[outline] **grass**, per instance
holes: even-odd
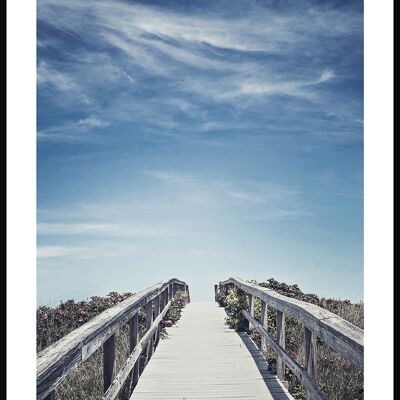
[[[317,363],[318,367],[318,385],[329,400],[360,400],[364,398],[363,370],[356,367],[349,361],[330,348],[318,339]],[[340,316],[358,327],[363,328],[364,314],[363,302],[353,303],[348,300],[341,300],[320,298],[314,294],[307,294],[301,291],[297,285],[288,285],[272,279],[258,284],[264,287],[270,288],[284,295],[318,305]],[[226,295],[220,294],[218,300],[221,305],[225,307],[228,315],[226,321],[229,326],[239,331],[247,331],[260,349],[261,343],[261,338],[257,330],[248,330],[248,323],[240,312],[248,307],[247,296],[244,292],[232,288]],[[286,315],[285,322],[286,348],[293,359],[304,365],[304,348],[303,325],[292,317]],[[287,368],[285,377],[289,384],[289,391],[297,400],[307,399],[305,389],[294,374]],[[271,334],[276,337],[276,310],[268,306],[268,329]],[[266,357],[272,371],[276,374],[276,354],[270,350],[267,350]],[[255,318],[260,322],[261,310],[261,304],[259,299],[255,299],[254,308]]]
[[[76,302],[73,300],[69,300],[54,308],[42,306],[37,309],[37,351],[39,352],[59,339],[88,321],[108,308],[124,300],[133,294],[129,293],[120,294],[113,292],[104,297],[93,296],[89,301]],[[82,400],[97,400],[103,397],[103,361],[102,346],[88,359],[72,371],[56,389],[55,394],[55,399]],[[161,340],[166,337],[165,327],[171,326],[179,320],[182,309],[188,301],[184,293],[178,291],[169,309],[162,322]],[[129,333],[128,326],[124,325],[116,334],[116,372],[121,368],[129,355]],[[145,333],[145,312],[142,308],[139,312],[139,335],[140,339]],[[118,399],[125,400],[129,398],[130,388],[129,378],[120,392]],[[140,370],[145,369],[145,358],[143,354],[139,361]]]

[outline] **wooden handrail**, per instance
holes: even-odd
[[[249,296],[249,311],[243,310],[243,314],[251,326],[259,332],[262,338],[262,344],[266,342],[277,354],[278,377],[284,381],[284,365],[286,364],[305,386],[308,394],[308,399],[325,399],[316,384],[316,337],[317,337],[357,366],[363,369],[364,353],[364,331],[335,314],[316,305],[282,295],[272,290],[243,280],[239,278],[230,278],[219,283],[219,288],[230,286],[240,289]],[[292,316],[304,325],[305,348],[305,364],[304,368],[290,358],[285,349],[284,320],[285,313]],[[267,305],[271,306],[277,310],[277,326],[279,333],[276,339],[268,333],[266,314]],[[261,324],[254,319],[254,309],[253,305],[254,297],[260,298],[263,314]],[[218,293],[216,288],[216,298]]]
[[[104,364],[105,398],[113,399],[131,370],[135,365],[145,345],[154,345],[154,334],[159,334],[159,326],[162,318],[166,313],[177,290],[188,292],[188,287],[185,282],[174,278],[162,281],[148,288],[129,297],[120,303],[108,309],[46,348],[37,355],[37,399],[48,399],[53,398],[54,390],[71,371],[87,359],[101,346],[105,346]],[[130,329],[135,329],[135,336],[131,333],[131,354],[121,371],[115,376],[114,366],[115,362],[115,346],[114,335],[122,326],[129,322]],[[153,303],[154,299],[157,308],[155,321],[151,312],[151,324],[147,323],[148,331],[141,340],[137,343],[137,317],[139,309]]]

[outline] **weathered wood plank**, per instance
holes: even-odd
[[[304,367],[307,371],[309,375],[313,380],[313,381],[317,382],[317,342],[315,334],[306,327],[304,327],[304,345],[305,349]],[[307,392],[307,399],[311,399],[311,395]]]
[[[242,312],[245,317],[252,323],[255,329],[263,336],[264,336],[269,345],[280,357],[283,361],[292,371],[298,378],[308,391],[312,400],[326,400],[326,398],[312,378],[304,368],[294,360],[290,356],[288,352],[283,348],[280,345],[276,339],[270,334],[267,331],[261,324],[252,317],[251,317],[247,311],[243,310]]]
[[[103,384],[104,392],[106,392],[109,387],[114,379],[115,375],[115,334],[108,338],[103,345]]]
[[[158,326],[167,312],[172,302],[169,302],[162,312],[161,312],[153,322],[152,326],[150,328],[138,343],[136,343],[124,365],[119,371],[116,376],[103,398],[105,400],[112,400],[116,398],[124,383],[128,377],[131,371],[138,367],[138,360],[141,354],[151,340]],[[139,378],[139,375],[136,376]]]
[[[261,301],[261,324],[268,332],[268,309],[267,304],[265,301]],[[267,343],[265,338],[263,337],[265,336],[261,336],[261,350],[265,355],[267,352]]]
[[[277,309],[276,322],[276,328],[277,342],[281,348],[285,349],[285,317],[284,313],[278,310]],[[277,366],[276,364],[278,378],[282,381],[285,381],[285,364],[282,358],[278,353],[277,356]]]
[[[293,398],[269,370],[265,359],[251,340],[248,335],[236,332],[225,325],[225,311],[214,302],[208,303],[191,303],[186,306],[177,324],[167,330],[169,339],[161,341],[157,349],[140,378],[138,385],[131,396],[131,400],[157,400],[164,399],[175,400],[179,399],[196,400],[227,400],[231,399],[254,400],[293,400]]]
[[[145,323],[146,325],[146,329],[148,332],[151,328],[153,323],[153,301],[151,301],[146,305],[145,309],[146,315],[146,319]],[[147,354],[147,359],[148,361],[151,357],[153,353],[154,347],[154,341],[153,336],[152,336],[148,343],[146,354]]]
[[[154,301],[154,318],[156,319],[159,314],[160,314],[161,304],[161,294],[155,298]],[[161,327],[157,326],[154,336],[154,345],[157,346],[159,339],[160,328]]]
[[[190,303],[190,295],[189,286],[187,285],[185,285],[185,291],[187,298],[187,302]]]
[[[248,294],[248,311],[251,316],[254,317],[254,296],[252,294]],[[252,326],[251,323],[249,323],[249,327],[251,330]]]
[[[157,296],[166,288],[173,283],[185,283],[174,278],[169,280],[160,282],[155,285],[135,294],[122,302],[108,309],[91,320],[62,338],[39,353],[37,357],[37,399],[43,399],[75,368],[92,354],[111,336],[136,313],[142,307]]]
[[[278,310],[295,318],[301,322],[319,338],[335,350],[350,360],[358,367],[363,367],[364,353],[364,331],[340,317],[316,305],[308,303],[281,295],[272,290],[247,282],[239,278],[230,278],[220,283],[222,285],[233,284],[245,292],[253,295],[259,298]]]
[[[138,313],[136,313],[129,322],[129,337],[130,349],[130,353],[132,353],[137,345],[139,338],[139,322]],[[139,363],[135,361],[132,371],[130,379],[129,390],[129,395],[135,386],[136,386],[139,379]]]

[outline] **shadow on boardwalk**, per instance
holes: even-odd
[[[272,395],[274,399],[279,400],[289,400],[294,398],[289,394],[288,394],[287,390],[280,381],[268,368],[268,364],[264,356],[253,341],[246,333],[242,332],[237,332],[246,348],[251,355],[269,391]]]

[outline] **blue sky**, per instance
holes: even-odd
[[[363,298],[363,13],[361,1],[189,1],[114,1],[38,0],[37,76],[38,92],[37,136],[38,302],[52,304],[70,298],[81,299],[114,291],[137,291],[167,277],[177,276],[189,282],[193,301],[212,299],[213,284],[230,276],[261,280],[272,278],[298,284],[304,290],[322,295],[358,300]]]

